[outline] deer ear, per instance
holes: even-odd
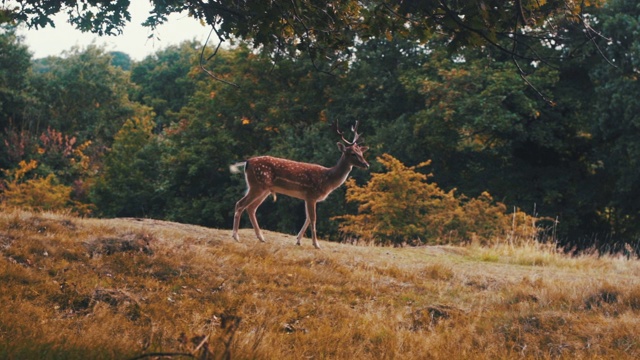
[[[338,149],[342,152],[345,152],[346,149],[344,144],[340,142],[337,142]]]
[[[365,146],[361,146],[363,147],[359,147],[359,148],[361,151],[363,153],[369,149],[369,147]]]

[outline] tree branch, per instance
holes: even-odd
[[[513,62],[518,70],[519,75],[524,82],[532,89],[548,104],[553,106],[555,104],[550,100],[529,81],[527,77],[528,75],[524,71],[513,54],[515,54],[518,42],[515,35],[513,38],[512,55],[511,57]],[[520,12],[515,14],[514,33],[517,33],[519,26],[519,19],[521,15],[524,25],[526,22],[520,1],[517,1],[517,5],[520,6]]]
[[[240,86],[232,82],[222,79],[218,77],[211,71],[205,68],[204,64],[210,60],[215,56],[216,56],[222,43],[223,43],[224,39],[215,28],[215,24],[211,24],[211,30],[202,48],[200,56],[200,68],[207,74],[215,80],[234,87],[240,88]],[[210,37],[213,32],[218,36],[219,42],[214,51],[212,55],[211,55],[203,62],[205,49],[206,49],[209,42]]]
[[[501,51],[512,56],[517,57],[524,60],[534,61],[540,59],[528,57],[510,50],[499,44],[495,41],[490,38],[481,30],[470,26],[464,23],[460,18],[456,12],[451,9],[441,0],[437,1],[450,19],[451,18],[457,25],[466,30],[478,35],[491,45],[495,47]],[[515,39],[515,30],[512,34]]]
[[[591,27],[588,23],[584,16],[580,13],[576,15],[580,21],[582,25],[585,30],[585,34],[589,42],[593,44],[598,52],[607,63],[613,67],[618,68],[618,66],[611,61],[604,53],[596,41],[596,37],[599,37],[607,41],[611,41],[611,39],[606,37]],[[582,6],[584,6],[584,0],[581,3]]]

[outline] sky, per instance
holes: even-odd
[[[149,2],[137,0],[130,3],[131,20],[119,36],[100,36],[90,33],[83,33],[67,23],[66,14],[59,14],[54,18],[55,28],[49,26],[37,30],[24,27],[19,29],[18,34],[24,37],[25,42],[35,59],[51,56],[58,56],[75,46],[83,48],[91,44],[103,47],[108,51],[121,51],[127,54],[134,60],[139,61],[150,55],[171,45],[175,45],[188,40],[193,40],[204,43],[210,31],[209,27],[201,25],[198,20],[188,17],[186,13],[178,14],[172,14],[167,22],[156,30],[152,39],[147,38],[152,32],[140,24],[148,17],[151,6]]]

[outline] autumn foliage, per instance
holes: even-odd
[[[89,215],[95,207],[84,200],[87,188],[91,183],[89,179],[92,168],[90,157],[84,153],[90,145],[92,141],[87,141],[81,144],[76,144],[76,137],[65,135],[54,129],[48,128],[33,143],[33,152],[28,159],[21,160],[16,167],[3,170],[4,177],[0,182],[0,205],[6,208],[21,208],[33,211],[59,211],[81,215]],[[20,157],[27,157],[25,152]]]
[[[338,216],[334,218],[341,221],[340,231],[348,239],[385,245],[412,244],[449,244],[477,242],[483,244],[488,244],[500,241],[518,242],[535,239],[539,231],[534,218],[520,211],[509,214],[505,205],[495,201],[487,191],[475,198],[469,198],[456,194],[456,188],[446,192],[435,183],[429,181],[433,174],[423,174],[417,170],[429,166],[430,160],[414,166],[407,166],[389,154],[385,154],[377,159],[388,171],[381,173],[374,173],[367,184],[359,187],[352,178],[346,184],[347,188],[346,201],[358,203],[358,214]]]
[[[52,172],[45,177],[37,176],[30,178],[25,175],[38,167],[37,161],[32,160],[29,162],[22,161],[17,169],[4,171],[8,178],[1,183],[2,191],[0,198],[0,204],[5,207],[12,207],[32,210],[35,211],[60,211],[78,214],[90,214],[92,206],[88,204],[84,204],[72,198],[73,188],[59,183],[57,178]]]

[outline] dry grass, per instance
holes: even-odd
[[[634,359],[640,357],[640,262],[613,257],[567,257],[542,246],[470,248],[446,247],[393,248],[363,247],[324,242],[322,251],[313,250],[308,239],[298,248],[293,236],[267,232],[268,244],[258,243],[251,230],[241,230],[242,243],[233,242],[229,231],[150,220],[122,219],[102,220],[15,211],[0,213],[0,359],[44,359],[129,358],[157,352],[189,354],[183,357],[258,359],[500,359],[523,358]]]

